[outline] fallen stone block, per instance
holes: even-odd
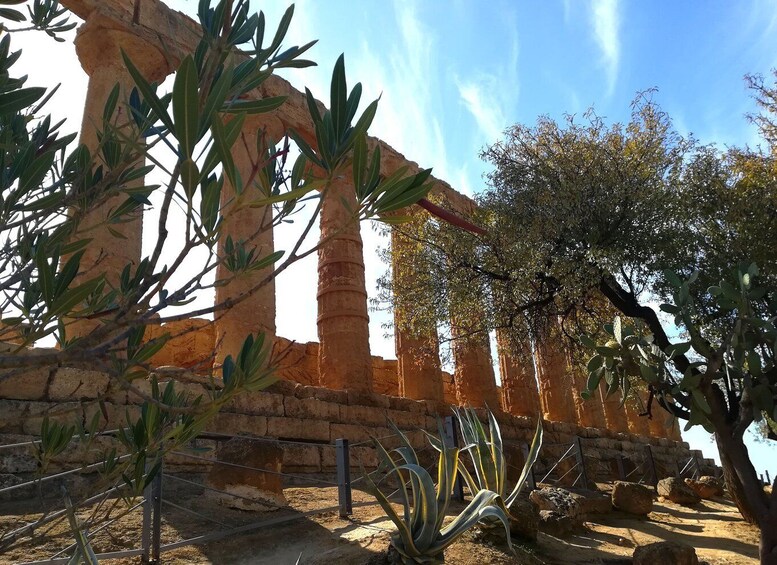
[[[254,511],[267,511],[286,506],[287,502],[283,493],[281,476],[283,456],[283,449],[278,443],[244,437],[238,437],[225,442],[217,449],[216,460],[206,478],[206,485],[223,492],[206,491],[219,503],[235,509]]]
[[[640,515],[646,515],[652,510],[653,500],[653,495],[652,490],[642,484],[620,481],[616,481],[613,486],[611,497],[612,501],[612,506],[625,512]]]
[[[722,496],[724,491],[723,486],[720,480],[711,476],[702,476],[698,479],[685,478],[684,483],[689,487],[702,499],[711,499],[717,497]]]
[[[674,541],[663,541],[641,546],[636,548],[633,555],[633,565],[698,565],[699,563],[695,550],[692,546]]]
[[[677,477],[667,477],[659,481],[657,487],[658,495],[663,497],[677,504],[686,505],[698,503],[701,499],[699,495],[682,480]]]

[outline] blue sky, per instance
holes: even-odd
[[[371,132],[464,193],[472,194],[482,190],[485,167],[478,159],[479,149],[497,140],[502,130],[514,123],[532,123],[543,113],[559,119],[565,113],[581,113],[591,106],[609,120],[627,120],[630,102],[638,91],[657,87],[655,98],[674,120],[676,128],[683,134],[692,133],[704,142],[731,145],[757,144],[757,133],[744,117],[755,108],[742,80],[745,73],[766,73],[777,64],[777,3],[768,1],[642,2],[592,1],[360,0],[299,0],[286,44],[291,45],[319,39],[310,56],[320,64],[317,68],[291,71],[285,75],[298,88],[307,85],[322,101],[327,99],[332,64],[344,52],[349,83],[363,82],[366,102],[382,94],[379,110]],[[86,80],[71,49],[40,36],[20,39],[33,84],[62,83],[55,112],[68,117],[70,130],[78,128]],[[278,280],[278,334],[300,341],[316,340],[315,257],[311,257]],[[393,342],[380,327],[387,317],[377,311],[371,315],[371,342],[373,354],[393,357]],[[760,472],[769,464],[774,475],[777,449],[759,445],[751,450]],[[375,279],[386,269],[374,252],[365,255],[370,296],[375,296]],[[252,8],[265,10],[272,31],[288,4],[277,2],[253,2]],[[376,232],[363,227],[366,251],[386,244]],[[704,431],[687,435],[693,446],[714,453]],[[196,12],[197,0],[168,0],[168,4],[191,15]],[[296,226],[275,233],[277,250],[294,235]]]

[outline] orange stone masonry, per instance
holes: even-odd
[[[359,223],[354,220],[353,214],[356,209],[356,195],[353,187],[346,179],[333,184],[323,199],[320,223],[322,244],[318,253],[318,300],[319,370],[320,384],[329,388],[372,392],[372,367],[369,344],[369,322],[362,241]]]
[[[267,271],[242,275],[216,291],[216,301],[232,300],[252,291],[250,296],[212,322],[196,320],[154,328],[150,336],[168,330],[177,335],[153,359],[153,365],[169,364],[206,371],[216,343],[216,365],[228,354],[236,354],[247,333],[265,332],[275,342],[275,350],[289,350],[278,372],[283,379],[307,386],[320,384],[330,389],[403,396],[407,399],[428,401],[425,406],[438,406],[443,402],[500,409],[515,417],[542,417],[566,425],[581,425],[680,441],[677,424],[670,428],[637,416],[634,406],[618,407],[619,398],[582,400],[576,392],[586,384],[582,375],[572,374],[556,318],[549,321],[551,327],[533,344],[527,343],[519,353],[509,354],[507,347],[498,346],[502,387],[497,387],[489,339],[484,336],[457,340],[453,343],[454,375],[442,372],[436,328],[414,336],[397,322],[395,336],[397,362],[370,356],[366,283],[360,225],[354,220],[355,192],[347,178],[337,179],[323,200],[321,216],[321,248],[318,255],[318,343],[294,344],[275,335],[275,288],[271,283],[253,291]],[[199,42],[196,23],[157,0],[145,0],[136,15],[131,3],[118,0],[63,0],[63,4],[87,22],[80,28],[75,45],[83,67],[90,77],[81,140],[94,151],[105,101],[117,81],[125,98],[132,83],[122,63],[119,47],[125,50],[148,80],[161,82]],[[287,96],[283,107],[243,125],[243,138],[233,147],[233,156],[243,179],[250,178],[256,159],[256,140],[263,129],[277,139],[291,126],[314,147],[316,140],[303,95],[282,78],[272,76],[254,93],[254,97]],[[128,238],[114,238],[100,223],[111,203],[94,213],[94,237],[101,245],[89,246],[84,265],[103,270],[111,281],[126,265],[140,260],[142,235],[140,214],[131,222],[114,227]],[[227,234],[234,240],[249,240],[262,256],[274,251],[272,230],[259,230],[269,210],[249,207],[227,186],[221,202],[227,209],[218,253],[223,254]],[[473,213],[475,203],[434,177],[433,196],[443,201],[447,208],[465,217]],[[388,175],[404,166],[413,174],[420,167],[380,140],[369,138],[368,145],[381,147],[381,174]],[[414,277],[412,265],[392,265],[397,290]],[[461,336],[480,312],[461,312],[452,332]],[[273,431],[279,421],[267,420],[265,433],[281,437]],[[351,401],[350,392],[330,390],[334,397]],[[290,414],[297,414],[294,401],[280,401]],[[222,279],[232,275],[222,266],[216,276]],[[391,245],[403,245],[395,232]],[[423,219],[426,213],[414,209],[412,213]],[[299,438],[312,431],[299,428]],[[506,339],[497,335],[498,345]]]
[[[502,403],[504,410],[510,414],[535,418],[540,414],[540,403],[530,342],[521,343],[521,350],[514,354],[508,344],[507,330],[501,329],[496,332],[501,383]]]
[[[541,404],[544,418],[548,420],[564,422],[577,423],[577,416],[572,392],[573,382],[569,374],[566,353],[559,335],[558,322],[554,319],[549,319],[547,329],[538,339],[535,349],[535,357]]]
[[[100,154],[100,143],[97,132],[103,129],[103,117],[106,101],[117,83],[120,89],[120,100],[127,100],[134,84],[121,55],[122,48],[144,77],[151,81],[160,81],[171,71],[163,56],[155,47],[140,40],[133,34],[118,30],[105,28],[106,22],[98,17],[90,20],[79,28],[75,41],[76,51],[82,67],[89,76],[85,105],[79,140],[94,154]],[[85,248],[81,261],[81,271],[75,280],[90,278],[104,272],[109,283],[117,282],[126,264],[137,266],[141,260],[142,208],[135,212],[128,221],[110,225],[111,231],[106,223],[109,213],[125,200],[127,196],[115,196],[83,218],[76,238],[90,238],[93,242]],[[99,321],[78,320],[69,322],[68,338],[83,337],[100,325]],[[129,119],[125,108],[118,104],[114,116],[119,126]],[[143,179],[137,179],[130,186],[143,186]],[[122,236],[114,235],[111,230]]]
[[[408,398],[444,402],[444,392],[439,350],[439,342],[436,327],[414,335],[404,322],[402,312],[395,307],[394,318],[395,348],[398,364],[399,395]],[[413,246],[417,245],[396,229],[392,231],[391,241],[393,284],[395,289],[401,289],[413,283]]]

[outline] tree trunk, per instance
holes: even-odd
[[[757,525],[757,519],[756,515],[747,499],[744,488],[739,478],[732,462],[726,450],[722,445],[718,434],[716,432],[715,437],[720,457],[724,480],[729,494],[745,521],[753,525]]]
[[[720,433],[716,433],[715,437],[721,459],[724,476],[729,493],[745,520],[759,527],[760,533],[759,553],[760,565],[777,565],[777,496],[774,491],[777,486],[777,477],[773,486],[773,492],[771,496],[766,495],[750,460],[742,438],[724,438]]]

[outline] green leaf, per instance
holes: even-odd
[[[29,88],[24,88],[0,94],[0,115],[11,115],[31,106],[45,94],[46,89],[39,87],[31,87]]]
[[[199,134],[199,104],[197,68],[191,55],[187,55],[182,61],[177,71],[172,93],[173,114],[175,126],[174,131],[180,145],[183,159],[191,159]]]
[[[161,121],[171,132],[175,131],[173,122],[166,110],[165,106],[157,95],[154,88],[149,84],[138,70],[124,51],[122,49],[122,57],[127,68],[145,102],[149,105],[155,117]]]
[[[228,113],[235,113],[256,114],[270,112],[280,107],[286,100],[287,96],[278,96],[265,98],[258,100],[240,100],[227,103],[223,108],[223,112]]]
[[[341,54],[336,61],[333,71],[330,90],[330,109],[332,116],[332,120],[337,140],[341,140],[343,134],[349,124],[345,122],[347,118],[346,104],[347,100],[347,89],[344,65],[344,54]]]
[[[646,382],[650,383],[654,383],[658,382],[658,375],[656,371],[653,367],[647,366],[649,365],[640,364],[640,370],[642,377]]]
[[[195,162],[190,158],[188,158],[181,163],[180,171],[181,173],[181,182],[189,200],[192,199],[200,180],[200,173]]]

